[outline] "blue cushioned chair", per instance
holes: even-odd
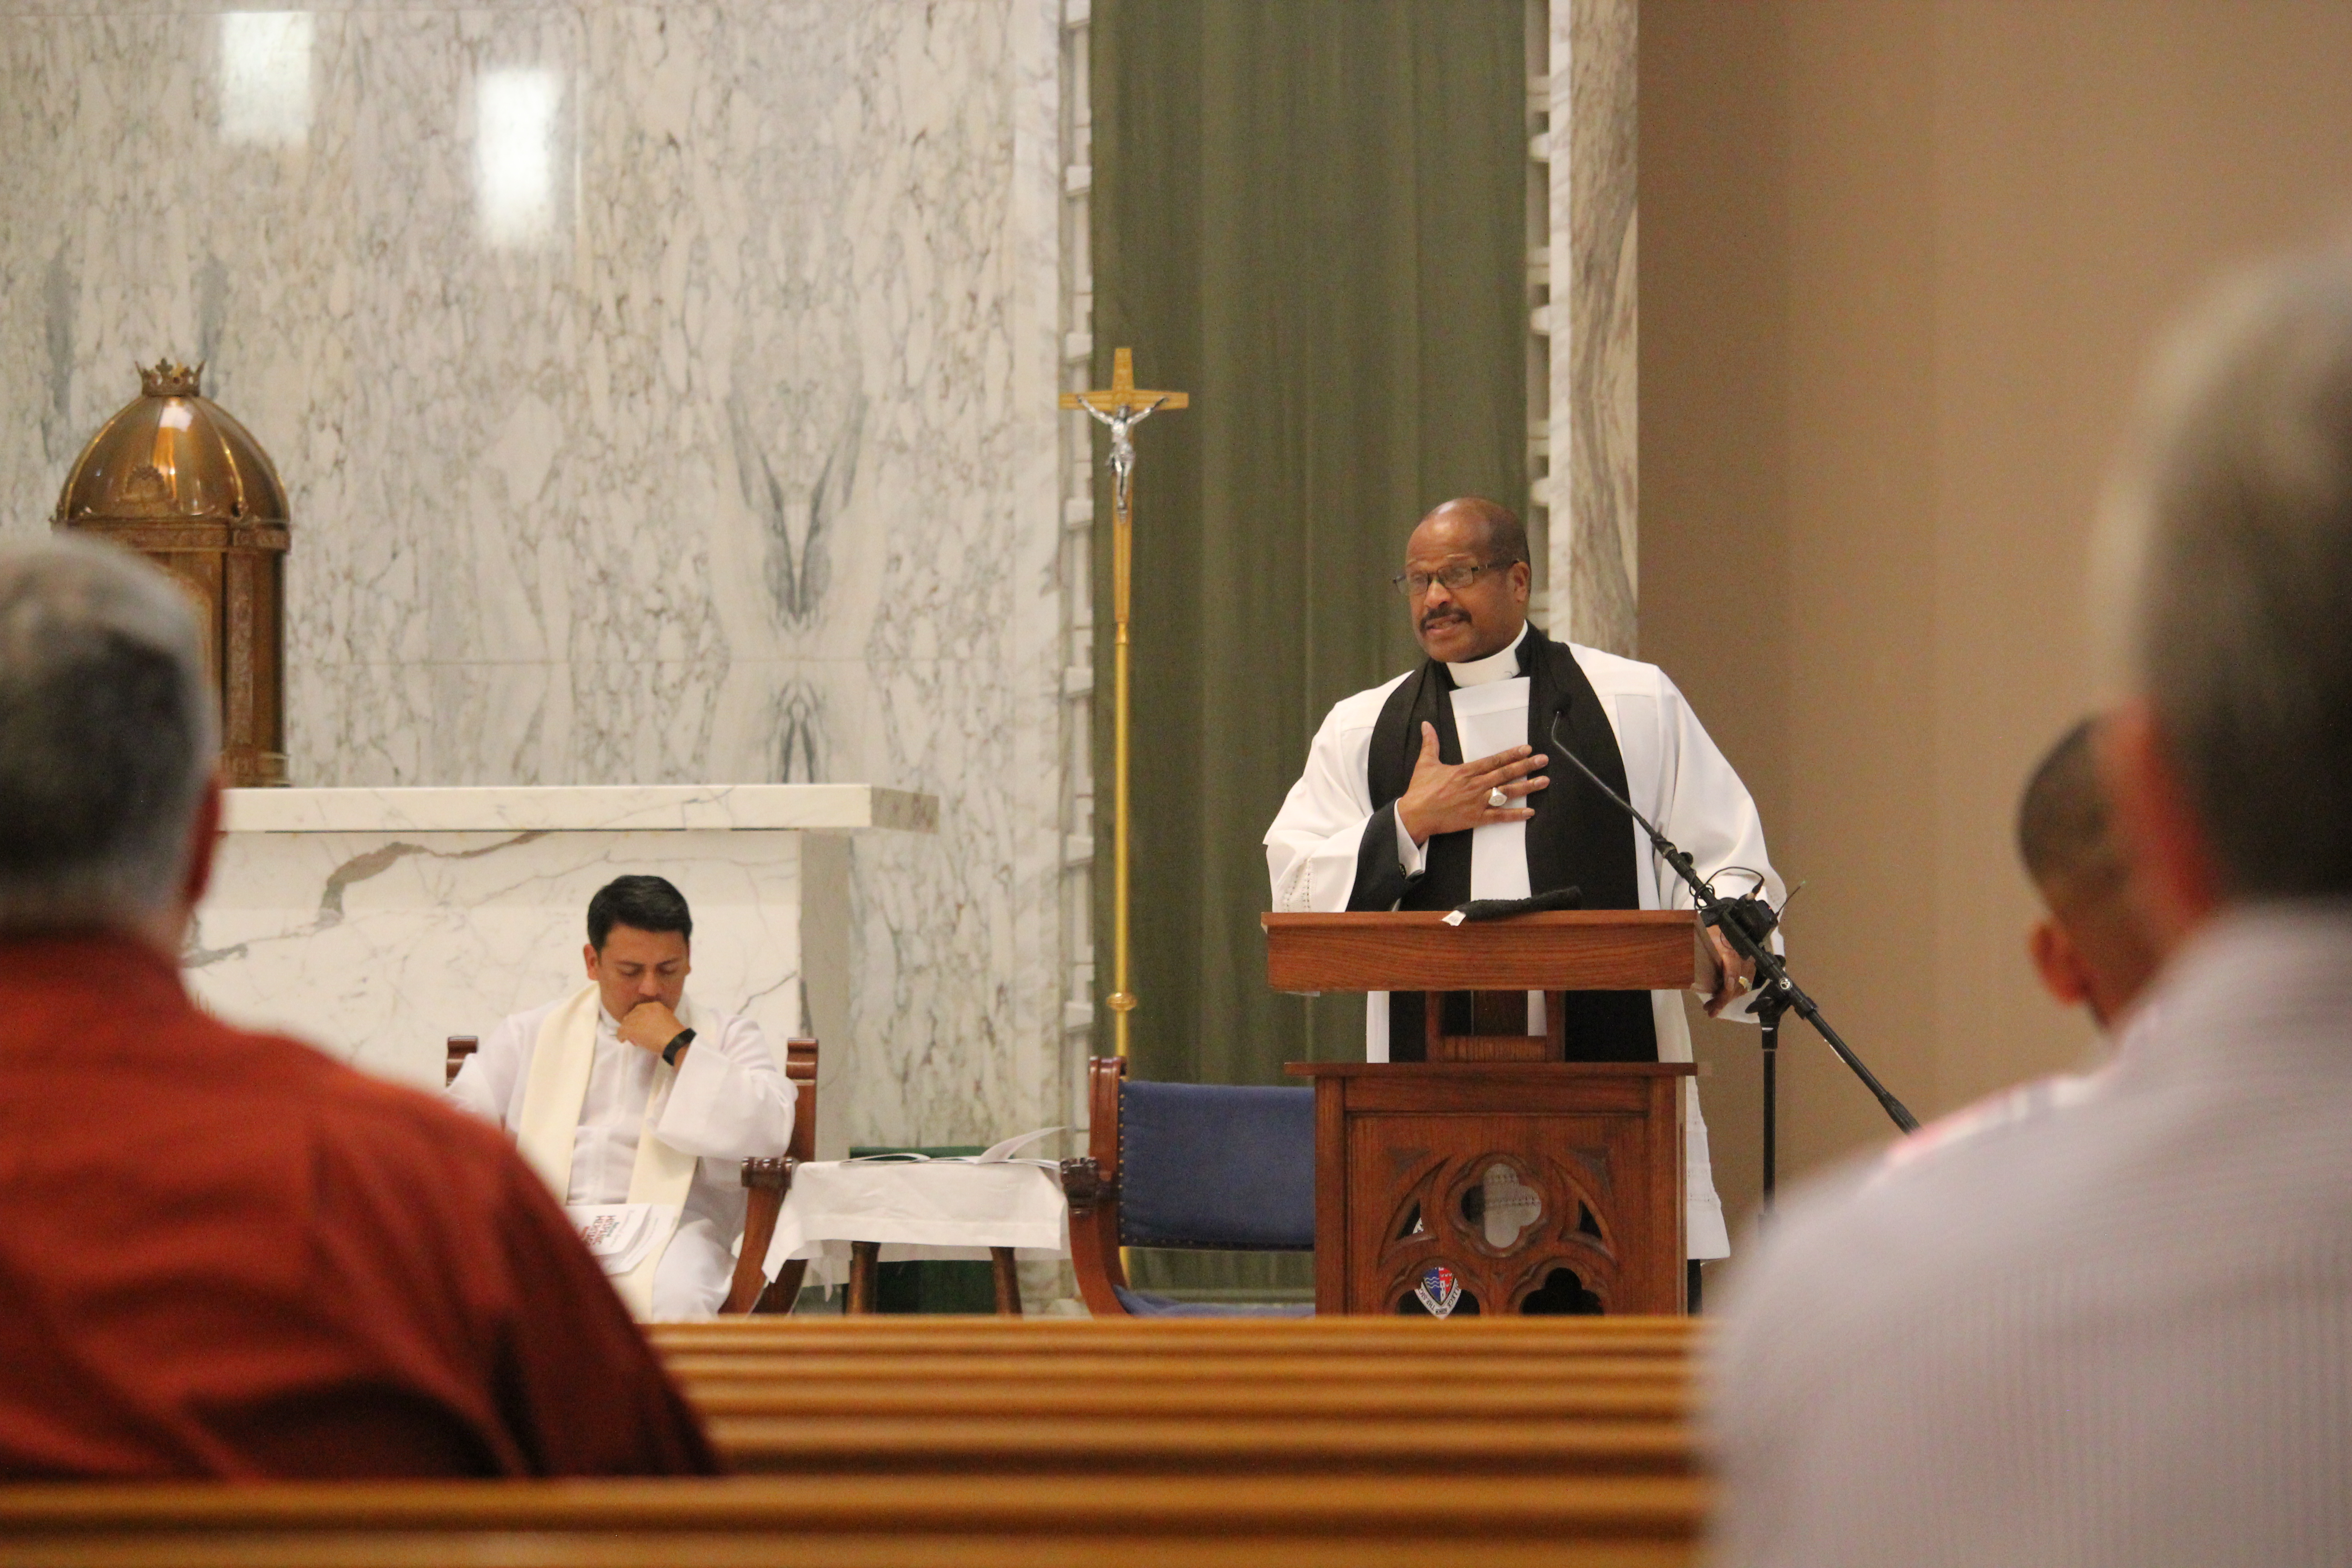
[[[1128,1080],[1122,1059],[1097,1058],[1089,1062],[1090,1154],[1064,1163],[1064,1187],[1070,1199],[1074,1268],[1087,1306],[1097,1316],[1306,1316],[1310,1306],[1221,1306],[1179,1302],[1129,1289],[1120,1258],[1120,1247],[1312,1252],[1315,1239],[1314,1089],[1154,1083]]]

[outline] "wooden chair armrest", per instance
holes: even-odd
[[[1106,1178],[1097,1160],[1089,1155],[1062,1160],[1059,1172],[1062,1187],[1074,1217],[1083,1217],[1093,1214],[1099,1207],[1117,1199],[1117,1182],[1115,1177]]]
[[[1120,1107],[1119,1089],[1126,1064],[1118,1058],[1096,1058],[1087,1064],[1090,1125],[1088,1154],[1063,1164],[1065,1194],[1072,1199],[1070,1230],[1073,1272],[1089,1313],[1101,1318],[1129,1316],[1116,1291],[1127,1283],[1118,1244],[1119,1218],[1118,1121]]]
[[[787,1156],[747,1159],[742,1163],[741,1182],[747,1190],[746,1217],[742,1241],[728,1295],[720,1309],[721,1315],[751,1313],[762,1308],[762,1297],[772,1290],[763,1267],[797,1162]],[[787,1274],[791,1275],[791,1296],[796,1297],[805,1263],[780,1270],[776,1284],[782,1286]],[[789,1304],[768,1310],[789,1310]]]

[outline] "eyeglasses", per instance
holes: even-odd
[[[1442,584],[1450,592],[1458,592],[1466,587],[1481,574],[1497,570],[1507,570],[1514,562],[1494,562],[1475,564],[1453,564],[1436,573],[1406,572],[1391,578],[1391,586],[1400,594],[1411,599],[1417,599],[1425,595],[1433,583]]]

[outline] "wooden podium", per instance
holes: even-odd
[[[1443,1010],[1433,994],[1427,1063],[1290,1063],[1288,1073],[1314,1079],[1317,1092],[1317,1305],[1318,1313],[1680,1313],[1685,1307],[1682,1079],[1696,1071],[1689,1064],[1573,1062],[1553,1004],[1547,1035],[1450,1036],[1439,1033]],[[1697,927],[1690,912],[1561,911],[1448,927],[1437,912],[1265,915],[1270,984],[1283,992],[1681,990],[1696,974]]]

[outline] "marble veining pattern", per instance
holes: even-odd
[[[1549,551],[1552,612],[1575,640],[1631,657],[1636,652],[1638,587],[1638,112],[1637,0],[1551,0],[1551,386],[1549,446],[1554,478]]]
[[[224,5],[0,2],[0,353],[20,372],[0,383],[0,528],[40,528],[79,444],[135,389],[131,362],[164,353],[208,360],[207,390],[257,434],[287,479],[297,530],[289,578],[289,753],[297,784],[359,787],[863,781],[938,797],[937,835],[876,835],[850,850],[851,1076],[825,1107],[859,1138],[966,1141],[1058,1118],[1059,603],[1056,391],[1060,90],[1059,0],[710,0],[696,4],[316,4],[293,23],[230,16]]]
[[[227,792],[223,827],[230,833],[541,831],[838,830],[879,827],[929,833],[937,828],[938,801],[933,797],[864,784],[677,785],[374,789],[239,789]]]
[[[613,874],[655,863],[679,886],[697,913],[688,996],[724,1011],[750,1013],[774,1046],[809,1027],[811,1010],[802,990],[802,835],[792,833],[459,833],[387,836],[382,833],[230,834],[183,963],[194,991],[208,1007],[240,1023],[290,1033],[359,1066],[424,1087],[440,1083],[446,1036],[487,1033],[502,1018],[583,984],[583,915],[590,894]]]

